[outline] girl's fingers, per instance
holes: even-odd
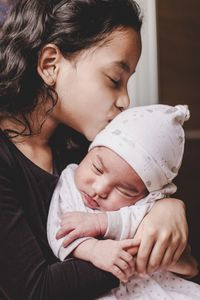
[[[163,258],[161,262],[160,268],[162,269],[166,269],[169,265],[171,265],[174,255],[174,250],[173,252],[171,248],[167,248],[165,252]]]
[[[183,246],[177,247],[177,242],[173,242],[168,239],[159,237],[161,238],[155,242],[155,244],[153,239],[148,241],[142,240],[138,251],[136,264],[137,268],[137,272],[142,274],[145,273],[151,273],[155,272],[158,268],[166,267],[166,266],[171,264],[176,263],[183,251]]]
[[[183,244],[179,245],[175,251],[174,252],[173,258],[172,259],[171,264],[173,264],[177,263],[177,262],[181,256],[185,248],[185,245],[181,245]]]
[[[136,247],[136,246],[133,239],[128,239],[120,241],[121,246],[123,249],[127,249],[131,248]]]
[[[157,242],[154,246],[151,252],[151,255],[150,255],[146,270],[148,273],[152,273],[156,271],[160,266],[163,258],[165,254],[167,248],[165,247],[168,246],[163,243]]]
[[[177,238],[170,236],[167,239],[166,235],[162,235],[164,236],[160,236],[159,240],[156,243],[153,249],[152,250],[151,255],[149,260],[148,265],[147,271],[150,273],[154,272],[159,268],[165,265],[167,265],[171,264],[175,254],[177,251],[178,250],[178,254],[180,253],[178,249],[177,248],[179,242]]]
[[[180,243],[179,241],[175,241],[170,243],[170,247],[167,248],[164,255],[163,259],[161,263],[161,267],[165,268],[176,263],[180,257],[184,250],[185,246],[181,244]]]
[[[135,256],[138,252],[139,247],[138,246],[134,246],[134,247],[127,248],[125,249],[131,256]]]
[[[144,237],[142,240],[140,245],[138,251],[136,259],[136,268],[138,273],[142,274],[146,273],[148,262],[152,249],[154,245],[154,239],[149,239]]]

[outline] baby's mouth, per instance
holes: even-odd
[[[82,194],[84,199],[84,203],[87,204],[85,205],[93,209],[95,209],[99,207],[98,203],[91,197],[86,193],[83,192]]]

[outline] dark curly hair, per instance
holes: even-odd
[[[11,118],[20,123],[24,126],[24,130],[15,134],[28,135],[33,134],[29,119],[30,115],[36,108],[38,104],[46,106],[48,100],[49,105],[44,114],[43,122],[50,111],[51,112],[57,101],[57,95],[52,87],[46,85],[37,72],[37,64],[40,51],[45,44],[52,43],[56,45],[64,56],[69,58],[83,50],[93,46],[102,40],[115,29],[121,27],[130,27],[139,32],[141,27],[141,21],[139,8],[135,2],[131,0],[17,0],[13,6],[0,32],[0,119],[7,118]]]

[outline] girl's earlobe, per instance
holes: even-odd
[[[46,84],[50,86],[53,86],[56,82],[58,72],[59,64],[60,52],[58,48],[53,44],[48,44],[43,48],[41,52],[38,60],[38,64],[37,69],[38,73]]]
[[[55,80],[53,75],[51,71],[50,73],[48,70],[44,69],[43,73],[44,72],[46,78],[45,83],[47,83],[49,86],[53,86],[55,84]]]

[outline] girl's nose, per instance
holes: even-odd
[[[120,110],[124,110],[128,108],[130,104],[130,100],[127,90],[125,93],[121,94],[118,98],[116,102],[116,107],[120,109]]]

